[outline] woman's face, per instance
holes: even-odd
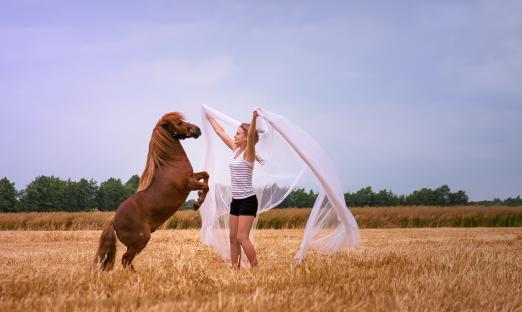
[[[238,127],[238,128],[234,137],[234,142],[236,146],[240,146],[244,144],[246,144],[247,139],[246,132],[242,127]]]

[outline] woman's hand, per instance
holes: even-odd
[[[256,109],[253,113],[253,118],[255,118],[259,116],[258,112],[257,111]]]

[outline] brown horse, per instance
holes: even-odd
[[[199,190],[197,202],[192,207],[197,210],[203,202],[208,191],[208,176],[206,172],[193,173],[193,168],[179,140],[187,138],[198,138],[201,134],[200,128],[184,121],[183,115],[179,113],[166,113],[158,122],[154,128],[150,142],[146,165],[140,180],[137,192],[120,204],[116,211],[113,221],[105,227],[100,237],[98,250],[93,262],[93,267],[99,267],[103,270],[111,270],[114,265],[116,250],[116,237],[128,248],[122,258],[122,265],[133,269],[132,262],[135,256],[145,248],[153,232],[176,212],[183,204],[192,190]]]

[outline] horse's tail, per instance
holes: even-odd
[[[104,229],[100,237],[98,250],[95,257],[93,261],[93,268],[97,268],[99,266],[103,271],[112,269],[114,265],[116,253],[116,238],[115,231],[113,225],[113,221],[104,228]]]

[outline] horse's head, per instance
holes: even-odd
[[[169,133],[174,139],[181,140],[188,138],[197,138],[201,135],[201,131],[199,127],[185,121],[184,116],[180,113],[175,112],[166,114],[159,120],[159,125]]]
[[[149,148],[146,166],[139,182],[138,191],[145,190],[151,184],[154,177],[154,173],[157,168],[163,166],[166,162],[176,159],[175,155],[183,152],[183,148],[178,141],[188,138],[198,138],[201,134],[201,130],[195,125],[189,123],[184,120],[184,117],[181,113],[175,112],[164,114],[154,127],[149,144]],[[185,161],[190,165],[186,157],[180,161]]]

